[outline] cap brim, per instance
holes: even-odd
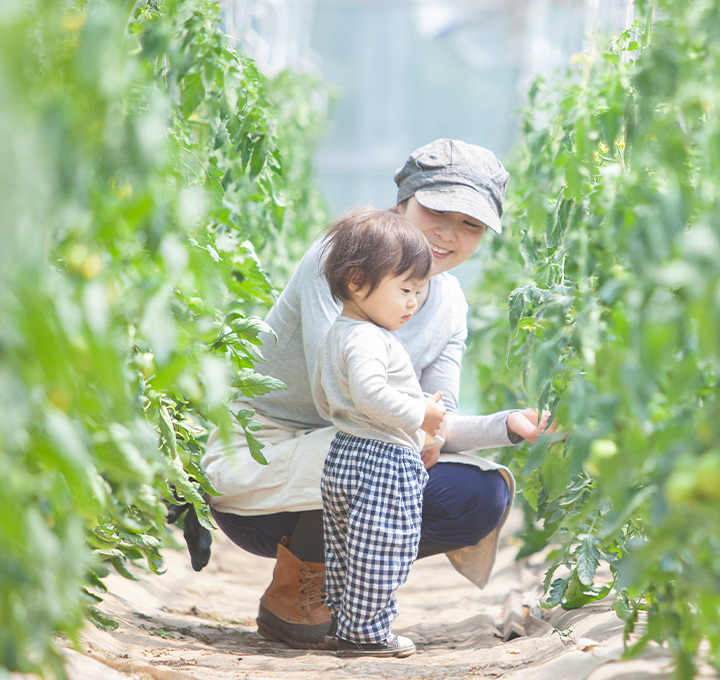
[[[429,209],[444,212],[456,212],[464,214],[483,223],[495,233],[500,234],[502,230],[500,220],[489,198],[472,188],[456,184],[449,187],[436,186],[431,188],[418,189],[414,195],[420,204]]]

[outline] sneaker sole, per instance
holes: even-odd
[[[411,648],[407,648],[396,650],[382,650],[372,651],[350,650],[337,650],[337,656],[346,658],[355,657],[396,658],[406,658],[416,653],[416,649],[414,646]]]

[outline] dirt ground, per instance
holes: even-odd
[[[517,545],[508,530],[491,581],[483,592],[458,575],[443,554],[416,562],[408,581],[398,592],[401,613],[394,625],[394,632],[412,637],[419,651],[407,659],[340,659],[329,651],[299,651],[259,637],[254,621],[259,599],[270,580],[274,561],[249,555],[216,533],[211,562],[201,573],[193,572],[186,551],[165,553],[167,571],[162,577],[138,571],[137,582],[113,575],[106,580],[110,590],[100,608],[119,622],[118,629],[110,633],[88,628],[83,639],[82,652],[66,650],[70,680],[265,680],[282,677],[292,680],[438,679],[510,678],[514,680],[610,680],[654,680],[671,676],[669,657],[660,647],[653,647],[641,658],[623,662],[622,624],[610,610],[610,601],[572,611],[543,612],[536,606],[545,569],[540,557],[515,562]],[[507,611],[515,612],[517,637],[503,641]]]

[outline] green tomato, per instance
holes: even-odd
[[[625,267],[618,263],[616,263],[610,268],[610,272],[613,278],[623,281],[628,279],[632,276]]]
[[[616,455],[618,451],[617,445],[613,440],[607,439],[595,439],[591,444],[588,457],[585,463],[585,466],[588,472],[595,477],[601,475],[601,468],[603,463]]]
[[[695,501],[695,484],[696,480],[694,471],[690,469],[680,469],[673,472],[668,478],[665,484],[665,496],[671,506],[675,507],[690,504]]]
[[[676,468],[667,479],[665,486],[665,494],[668,501],[672,506],[691,505],[701,503],[720,503],[720,451],[711,451],[700,456],[696,459],[685,459],[680,467]]]
[[[694,470],[695,478],[695,487],[696,497],[702,500],[711,501],[720,501],[720,451],[710,451],[700,457]]]
[[[595,439],[590,446],[590,458],[596,461],[600,459],[605,459],[610,458],[616,455],[618,450],[617,445],[613,440],[607,439]]]
[[[86,244],[82,243],[74,243],[68,250],[65,256],[65,260],[69,269],[76,273],[81,273],[84,264],[90,253],[90,252]]]
[[[132,364],[135,369],[142,373],[146,380],[150,379],[155,374],[156,370],[154,360],[154,356],[150,351],[145,353],[139,353],[133,357]]]
[[[70,271],[81,275],[87,279],[94,278],[101,270],[103,266],[102,258],[96,253],[91,252],[86,244],[80,243],[75,243],[69,249],[66,254],[65,260]]]

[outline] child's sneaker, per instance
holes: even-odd
[[[380,643],[359,643],[337,638],[338,646],[337,656],[342,657],[357,657],[362,656],[385,657],[396,657],[401,658],[409,656],[415,653],[416,649],[414,643],[409,638],[401,636],[390,635],[388,639]]]

